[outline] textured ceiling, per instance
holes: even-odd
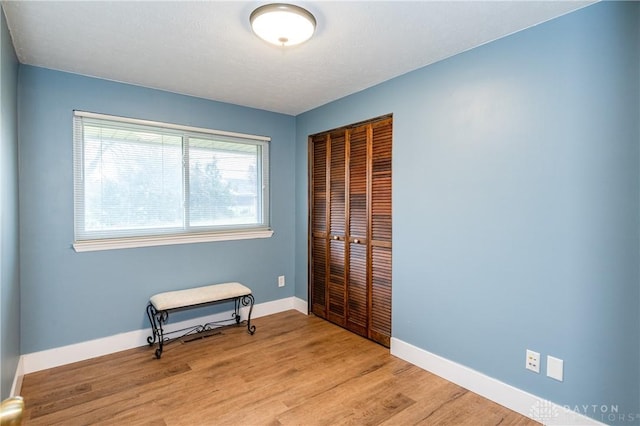
[[[225,1],[2,1],[18,58],[22,63],[154,88],[251,107],[295,115],[485,43],[564,14],[592,3],[587,1],[336,1],[296,2],[314,14],[318,23],[315,36],[306,43],[286,50],[267,44],[252,34],[248,19],[250,12],[265,2]]]

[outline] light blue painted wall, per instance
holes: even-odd
[[[294,117],[71,74],[22,65],[19,73],[20,119],[20,177],[22,354],[29,353],[149,327],[145,314],[145,307],[151,295],[158,292],[226,281],[240,281],[252,288],[257,304],[292,296],[294,291]],[[271,219],[275,233],[273,238],[80,253],[73,252],[72,113],[74,109],[237,132],[271,136]],[[290,277],[287,287],[277,288],[278,275]],[[205,312],[194,312],[171,318],[176,321]]]
[[[581,409],[581,413],[609,423],[636,424],[640,419],[640,356],[639,257],[640,208],[639,51],[640,3],[602,2],[400,77],[296,117],[297,135],[296,296],[307,299],[307,135],[388,113],[394,113],[393,190],[393,337],[471,368],[516,387],[563,405],[614,405],[625,418],[602,418],[599,409]],[[557,382],[545,376],[547,354],[563,359],[565,381]],[[524,369],[526,348],[542,353],[542,375]]]
[[[18,208],[18,144],[17,121],[17,88],[18,64],[10,37],[3,10],[0,10],[0,156],[0,326],[0,400],[7,398],[10,393],[20,354],[20,318],[19,257]]]
[[[616,404],[622,413],[640,412],[640,331],[639,302],[640,171],[639,4],[601,3],[406,75],[302,115],[293,117],[26,66],[20,66],[20,177],[22,354],[147,327],[143,309],[151,293],[216,281],[241,280],[252,286],[259,303],[293,295],[292,280],[281,290],[275,284],[277,275],[295,276],[295,295],[307,298],[307,134],[394,112],[394,336],[560,404]],[[83,253],[72,251],[71,110],[77,109],[272,136],[272,218],[276,234],[272,239]],[[526,347],[565,359],[564,384],[523,370]],[[3,277],[3,338],[7,302]],[[4,137],[3,132],[3,194],[4,198]]]

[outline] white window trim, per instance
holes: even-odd
[[[237,240],[265,238],[270,238],[274,232],[270,229],[265,229],[261,230],[254,230],[227,232],[207,233],[197,234],[165,235],[142,237],[121,238],[77,241],[72,246],[76,252],[84,252],[145,247],[208,242]]]
[[[85,252],[170,245],[251,239],[270,238],[274,232],[270,227],[263,228],[239,229],[227,231],[217,231],[197,233],[188,233],[141,236],[118,238],[110,238],[74,241],[72,248],[77,252]],[[181,131],[211,134],[221,136],[227,136],[266,142],[270,142],[271,138],[267,136],[254,135],[167,123],[102,114],[75,110],[73,116],[110,120],[116,119],[120,122],[152,126],[157,126]]]
[[[251,139],[259,141],[269,141],[272,139],[267,136],[254,135],[232,132],[196,127],[183,125],[131,118],[82,111],[76,110],[74,112],[74,116],[108,120],[116,120],[123,123],[127,123],[150,126],[154,126],[183,131],[202,133],[224,136],[235,137],[246,139]]]

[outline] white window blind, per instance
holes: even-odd
[[[272,234],[269,224],[269,183],[268,178],[269,138],[75,111],[74,116],[74,212],[75,236],[74,247],[76,251],[245,238],[267,237]]]

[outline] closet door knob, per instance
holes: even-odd
[[[354,241],[352,241],[356,244],[359,244],[360,242],[360,240],[358,239],[354,239]]]
[[[335,235],[333,237],[334,240],[339,240],[339,236]]]

